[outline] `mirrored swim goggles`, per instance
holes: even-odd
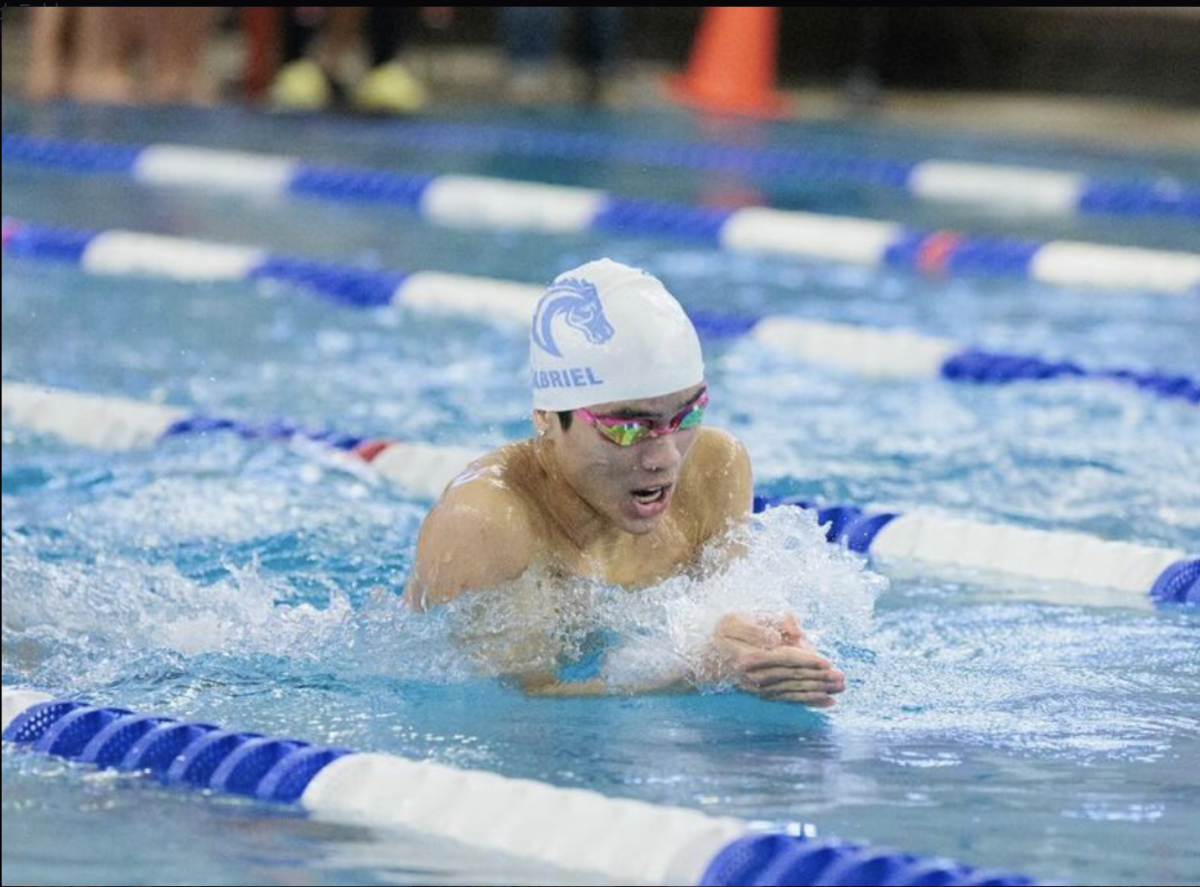
[[[600,434],[618,446],[629,447],[648,439],[696,427],[701,424],[709,401],[708,389],[706,385],[682,411],[669,420],[664,427],[656,427],[659,423],[650,418],[634,418],[599,416],[584,408],[577,408],[574,412],[581,414]]]

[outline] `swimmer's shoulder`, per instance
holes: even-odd
[[[516,537],[532,529],[528,497],[525,492],[527,465],[531,460],[529,442],[519,442],[498,449],[474,461],[448,486],[430,514],[440,521],[498,532],[506,528]]]
[[[753,493],[753,477],[750,459],[745,447],[735,435],[722,429],[703,426],[683,467],[680,503],[692,517],[699,535],[704,539],[724,530],[730,522],[744,516],[751,508]]]
[[[749,456],[742,442],[731,433],[723,429],[705,426],[700,430],[683,468],[684,482],[695,489],[706,490],[710,492],[727,487],[746,488],[752,484],[752,474]]]
[[[476,461],[447,487],[441,498],[427,516],[419,533],[414,574],[408,590],[409,602],[415,604],[414,595],[419,592],[421,607],[443,603],[470,589],[494,587],[517,578],[525,572],[533,561],[537,550],[537,533],[526,498],[512,482],[509,473],[513,447],[505,447]]]

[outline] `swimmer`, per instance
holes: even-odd
[[[549,585],[587,578],[634,592],[695,567],[702,549],[748,519],[752,502],[752,476],[748,454],[734,435],[702,424],[710,400],[698,335],[681,306],[658,279],[643,271],[601,258],[558,276],[540,300],[534,315],[530,339],[534,437],[503,447],[476,461],[450,485],[423,522],[405,600],[419,612],[465,595],[517,595],[545,589],[547,581],[521,582],[522,577],[548,577]],[[728,681],[761,698],[828,708],[845,686],[844,675],[813,649],[792,613],[765,619],[732,612],[719,619],[699,659],[646,686],[610,688],[601,677],[562,680],[548,655],[521,657],[496,665],[530,694],[568,696],[637,692],[684,692],[707,681]],[[548,644],[546,633],[531,629],[522,643]],[[534,598],[529,607],[553,606],[552,600]]]

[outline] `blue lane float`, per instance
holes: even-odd
[[[1068,379],[1108,380],[1127,383],[1160,397],[1182,399],[1192,403],[1200,403],[1200,383],[1186,376],[1160,372],[1112,368],[1087,368],[1073,361],[1049,361],[1035,356],[990,351],[968,348],[948,358],[940,369],[941,377],[953,382],[973,382],[983,384],[1003,384],[1026,381],[1042,381]]]
[[[96,274],[154,273],[187,281],[212,280],[272,281],[303,289],[335,303],[358,308],[375,308],[395,303],[415,309],[526,323],[541,291],[540,287],[490,279],[371,268],[272,254],[253,248],[118,231],[91,232],[5,220],[4,251],[11,256],[70,263]],[[1050,361],[1034,355],[1005,353],[978,349],[946,339],[789,317],[694,311],[692,317],[700,334],[711,340],[752,336],[761,344],[806,361],[823,364],[877,378],[942,379],[952,382],[993,385],[1056,380],[1100,380],[1127,384],[1160,397],[1200,404],[1200,381],[1181,374],[1129,368],[1089,367],[1074,361]]]
[[[1015,577],[1032,584],[1031,592],[1043,586],[1055,589],[1053,600],[1086,606],[1104,600],[1104,590],[1122,591],[1121,605],[1200,604],[1200,558],[1183,550],[1101,539],[1087,534],[987,523],[928,512],[871,511],[854,505],[827,505],[761,492],[754,500],[755,512],[782,506],[813,510],[828,539],[868,556],[884,567],[893,562],[917,562],[926,575],[965,575],[982,585],[998,579],[1009,587]],[[250,423],[241,420],[192,414],[180,408],[4,381],[2,386],[4,419],[25,428],[45,432],[82,445],[108,450],[150,446],[177,438],[230,432],[246,438],[317,443],[357,467],[365,464],[409,494],[432,500],[482,452],[471,448],[369,438],[329,431],[312,431],[284,422]]]
[[[380,754],[362,754],[346,748],[314,746],[305,741],[223,729],[205,722],[186,722],[5,687],[3,741],[38,752],[105,769],[146,774],[164,784],[298,806],[318,816],[380,826],[396,825],[533,860],[638,883],[724,885],[1031,885],[1037,882],[1019,873],[976,869],[959,863],[834,840],[766,832],[740,820],[710,816],[691,810],[610,798],[591,791],[569,789]],[[502,830],[481,828],[469,818],[473,809],[504,809],[511,825]]]
[[[729,210],[626,198],[599,190],[451,174],[437,176],[306,164],[292,158],[171,145],[125,146],[7,134],[3,138],[3,161],[38,165],[74,174],[124,174],[145,185],[200,188],[244,195],[294,195],[339,202],[384,204],[418,212],[425,220],[451,226],[504,228],[566,233],[594,230],[697,241],[734,251],[769,252],[821,260],[877,266],[885,265],[936,275],[978,274],[1014,276],[1056,285],[1180,294],[1200,289],[1200,254],[1066,241],[1038,241],[972,236],[946,231],[917,231],[891,222],[755,207]],[[919,178],[928,193],[951,192],[971,176],[960,169],[926,171]],[[998,184],[990,181],[982,190],[999,198],[1012,192],[1014,174]],[[1048,187],[1043,178],[1035,177],[1039,193]]]
[[[903,161],[785,148],[690,143],[676,140],[597,133],[574,133],[489,124],[405,121],[365,127],[372,145],[383,139],[397,145],[424,150],[501,153],[582,161],[620,162],[705,171],[723,171],[768,181],[787,178],[903,191],[919,199],[972,202],[991,208],[999,191],[1005,208],[1025,208],[1032,212],[1087,215],[1150,216],[1200,220],[1200,190],[1168,176],[1155,180],[1119,180],[1085,176],[1069,171],[938,160]]]
[[[888,885],[957,885],[976,887],[1035,883],[1016,873],[975,869],[946,859],[933,859],[831,839],[821,840],[775,834],[742,837],[724,848],[711,862],[700,883],[706,887],[730,885]]]
[[[60,699],[34,703],[16,714],[3,730],[4,740],[36,751],[107,769],[148,774],[164,784],[238,794],[266,801],[295,802],[316,772],[340,756],[350,753],[348,749],[315,747],[306,742],[290,739],[270,739],[254,732],[229,732],[205,722],[181,722],[171,717],[137,714],[126,708],[92,706],[78,700]]]
[[[1200,557],[1176,562],[1163,571],[1150,590],[1150,596],[1156,602],[1168,604],[1183,604],[1200,605]]]

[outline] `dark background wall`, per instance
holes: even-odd
[[[875,69],[884,88],[982,89],[1133,96],[1200,105],[1200,7],[807,7],[782,9],[779,54],[780,81],[786,85],[820,85],[841,83],[858,63]],[[684,64],[702,7],[632,7],[627,9],[625,45],[629,58]],[[493,11],[486,8],[460,7],[450,31],[426,40],[494,43],[497,37]]]

